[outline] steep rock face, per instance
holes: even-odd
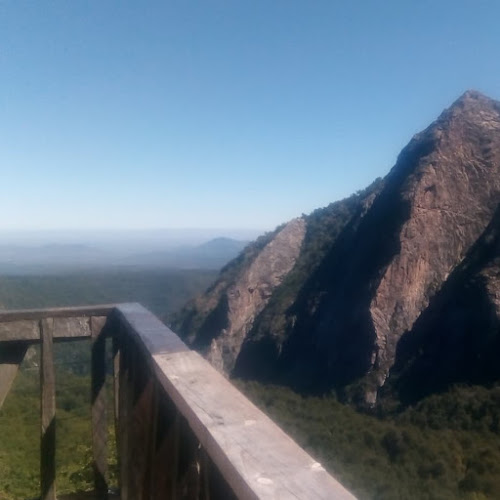
[[[361,400],[373,404],[394,363],[397,345],[402,335],[411,330],[416,320],[489,223],[500,199],[500,104],[474,92],[468,92],[427,129],[413,138],[400,155],[397,163],[385,180],[385,187],[375,200],[359,225],[353,229],[346,228],[294,304],[293,313],[297,319],[280,356],[280,375],[284,381],[305,388],[302,378],[309,380],[309,385],[324,390],[333,386],[348,389],[347,397]]]
[[[257,359],[259,368],[258,377],[264,380],[278,380],[300,386],[304,390],[316,390],[323,384],[318,381],[321,377],[316,376],[325,364],[320,358],[327,352],[310,333],[316,328],[316,315],[330,282],[337,282],[340,289],[345,290],[337,276],[332,276],[332,268],[344,270],[342,263],[346,262],[350,249],[344,254],[345,244],[357,233],[372,205],[384,187],[384,180],[378,179],[367,188],[346,199],[331,204],[325,208],[316,210],[306,218],[306,234],[300,255],[295,266],[283,282],[275,291],[266,307],[257,318],[243,345],[233,375],[252,378],[256,376],[255,368]]]
[[[287,251],[286,230],[281,237],[282,243],[273,242],[279,235],[282,228],[261,237],[245,249],[238,258],[229,263],[221,272],[217,281],[204,295],[191,302],[173,319],[172,326],[194,348],[205,354],[218,369],[230,374],[247,375],[245,363],[249,361],[249,376],[264,378],[274,377],[278,364],[278,358],[289,329],[297,319],[288,314],[288,309],[292,307],[305,283],[310,279],[345,228],[357,226],[366,213],[383,186],[383,180],[377,179],[371,186],[346,199],[333,203],[302,218],[290,226],[296,242],[292,249],[292,258],[286,257]],[[283,262],[273,264],[286,268],[268,284],[272,275],[266,262],[270,257],[275,260],[285,257]],[[299,246],[298,234],[302,240]],[[260,291],[255,288],[262,284]],[[296,252],[300,246],[300,252],[296,256]]]
[[[293,267],[299,254],[305,233],[305,222],[303,218],[297,218],[287,224],[275,234],[249,262],[228,279],[223,272],[220,279],[206,297],[198,300],[196,306],[198,315],[201,311],[201,326],[188,340],[196,347],[204,351],[207,357],[216,368],[225,373],[231,372],[246,335],[251,328],[256,317],[264,308],[276,288]],[[185,324],[179,328],[184,332],[189,326]]]
[[[399,339],[404,332],[410,330],[418,317],[428,304],[429,300],[487,226],[500,199],[500,109],[488,99],[476,93],[468,93],[449,110],[421,137],[414,138],[415,142],[428,141],[433,144],[432,153],[415,158],[415,168],[401,188],[401,201],[409,206],[409,215],[399,232],[400,250],[385,269],[370,304],[370,312],[376,336],[373,365],[373,370],[377,372],[377,385],[382,385],[394,360],[395,348]]]
[[[402,365],[416,359],[415,351],[403,347],[419,344],[408,339],[429,339],[422,331],[433,331],[430,320],[424,320],[435,308],[435,302],[447,289],[450,297],[458,273],[484,235],[500,201],[500,104],[476,92],[467,92],[424,131],[414,137],[400,155],[396,164],[381,184],[357,198],[344,215],[341,223],[330,226],[320,217],[315,221],[322,230],[311,231],[314,219],[307,218],[305,242],[294,269],[274,290],[264,306],[237,320],[238,313],[247,307],[241,302],[232,301],[232,320],[245,335],[239,336],[236,360],[236,374],[251,377],[259,377],[263,358],[267,362],[266,377],[307,390],[321,391],[336,388],[348,398],[374,404],[391,371],[402,380],[411,380],[410,371],[401,369]],[[476,319],[485,311],[498,309],[500,279],[494,263],[485,264],[474,279],[481,280],[483,303],[477,304]],[[218,354],[231,346],[227,338],[219,337],[221,342],[215,344]],[[323,240],[320,253],[304,249],[315,247],[314,240]],[[417,373],[423,362],[414,363],[411,373]],[[203,337],[203,330],[194,328],[196,339]],[[331,238],[319,237],[325,231],[331,231]],[[252,317],[251,323],[245,323],[245,317]]]
[[[386,392],[395,392],[400,400],[410,403],[430,393],[441,390],[451,383],[464,382],[479,384],[492,383],[500,378],[500,365],[498,361],[500,354],[500,206],[493,219],[481,237],[471,249],[463,261],[453,272],[445,284],[416,322],[412,330],[405,334],[398,345],[396,360]]]

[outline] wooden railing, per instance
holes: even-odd
[[[124,500],[203,499],[354,499],[352,495],[276,425],[198,354],[190,349],[168,328],[139,304],[8,312],[0,313],[0,408],[30,343],[41,343],[40,385],[41,389],[41,500],[56,499],[55,480],[55,387],[53,341],[90,338],[92,342],[91,377],[91,405],[94,478],[97,497],[106,499],[108,495],[107,418],[106,379],[111,370],[107,369],[106,342],[112,342],[112,372],[114,391],[114,418],[118,453],[120,498]]]

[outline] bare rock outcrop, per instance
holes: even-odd
[[[377,372],[378,385],[383,384],[394,361],[395,349],[401,335],[412,328],[416,320],[450,273],[463,259],[466,253],[483,232],[490,221],[500,199],[500,109],[489,99],[475,92],[468,92],[421,136],[417,136],[413,141],[417,143],[424,141],[433,144],[432,152],[415,158],[414,169],[407,177],[400,190],[401,199],[409,208],[409,215],[399,231],[400,249],[383,271],[382,278],[374,291],[370,306],[370,312],[376,336],[373,365],[373,370]]]
[[[265,307],[276,288],[295,265],[305,234],[305,222],[303,218],[298,218],[289,222],[281,229],[235,273],[233,269],[229,269],[229,273],[223,271],[219,280],[210,292],[196,303],[197,313],[202,315],[200,327],[188,339],[194,346],[204,351],[209,361],[220,371],[227,374],[231,372],[246,336],[252,327],[255,319]],[[229,279],[225,274],[231,274]]]
[[[418,318],[411,330],[403,335],[398,346],[395,363],[385,392],[395,393],[402,402],[411,403],[430,393],[443,390],[452,383],[492,384],[500,378],[500,365],[498,361],[500,354],[500,206],[487,228],[470,250],[460,265],[455,268],[441,289],[431,300],[429,305]]]

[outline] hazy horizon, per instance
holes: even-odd
[[[191,246],[199,245],[217,238],[228,238],[240,241],[251,241],[268,230],[232,228],[174,228],[140,229],[132,229],[33,229],[11,230],[0,229],[0,247],[11,245],[36,247],[54,244],[65,245],[80,244],[105,248],[125,247],[128,252],[144,249],[148,250],[174,248],[186,245]]]

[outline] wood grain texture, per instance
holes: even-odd
[[[117,449],[119,450],[119,439],[118,435],[119,423],[119,405],[120,401],[119,394],[120,363],[120,341],[117,335],[112,335],[112,358],[113,368],[112,366],[113,374],[113,406],[114,414],[115,436]]]
[[[177,488],[179,449],[179,413],[169,398],[165,395],[163,390],[155,380],[154,395],[154,411],[153,415],[154,427],[152,438],[153,447],[151,449],[150,500],[162,500],[166,498],[177,498],[175,493]]]
[[[0,322],[7,322],[19,320],[37,320],[47,318],[65,317],[86,316],[106,316],[114,309],[115,305],[111,304],[105,304],[103,305],[66,307],[56,308],[32,309],[8,310],[0,311]]]
[[[118,396],[118,425],[116,429],[116,433],[118,454],[119,480],[120,496],[122,500],[135,500],[129,495],[128,479],[129,461],[130,457],[129,446],[129,433],[130,417],[132,402],[131,377],[131,350],[128,345],[128,342],[125,336],[121,335],[120,325],[117,325],[117,334],[113,340],[117,348],[119,365],[118,375],[119,379],[118,384],[119,389]]]
[[[0,322],[0,342],[7,341],[28,341],[39,342],[40,340],[39,319],[31,320],[20,320],[5,322]]]
[[[53,318],[54,322],[54,329],[53,336],[54,340],[77,340],[91,337],[91,322],[98,323],[102,329],[106,316],[79,316],[59,317],[57,316]],[[48,318],[46,315],[41,315],[38,319],[21,319],[9,321],[0,322],[0,342],[5,341],[24,341],[32,343],[40,342],[39,323],[40,319]]]
[[[107,316],[90,316],[90,326],[91,334],[92,338],[98,338],[101,334],[105,335],[106,329],[105,330],[107,320]]]
[[[91,337],[90,317],[82,316],[77,317],[54,317],[54,338],[62,338]]]
[[[132,354],[133,362],[131,373],[132,377],[130,386],[132,399],[130,410],[130,419],[128,428],[129,464],[127,475],[129,483],[128,489],[130,498],[137,500],[150,500],[146,494],[150,486],[151,460],[151,448],[153,444],[151,429],[154,423],[153,407],[153,396],[154,384],[148,365],[140,359],[140,353],[135,350]]]
[[[114,375],[119,404],[114,404],[118,423],[117,435],[122,500],[175,497],[195,498],[283,499],[352,500],[353,496],[312,458],[199,355],[191,350],[155,316],[138,304],[125,304],[114,307],[70,308],[0,313],[0,333],[7,342],[0,342],[0,347],[17,345],[17,357],[13,363],[5,363],[0,375],[8,374],[0,380],[0,397],[5,391],[27,344],[41,340],[41,417],[42,432],[41,455],[41,500],[55,500],[55,391],[53,340],[93,336],[92,412],[95,429],[93,436],[96,468],[106,477],[106,458],[101,452],[103,440],[103,393],[105,374],[104,339],[108,333],[113,332]],[[17,335],[25,340],[21,344],[13,342]],[[106,317],[107,333],[100,334]]]
[[[41,396],[41,447],[40,468],[41,500],[56,500],[55,473],[55,452],[56,440],[55,417],[56,410],[55,399],[55,375],[54,368],[53,337],[53,331],[54,323],[53,319],[43,319],[41,322],[41,363],[40,374]]]
[[[104,320],[92,317],[90,323],[92,337],[91,358],[91,405],[92,439],[94,482],[95,492],[103,499],[107,499],[108,495],[108,459],[107,436],[106,388],[106,347],[105,336],[100,334],[104,324]],[[76,320],[81,318],[70,318],[69,321]],[[68,321],[65,317],[63,321]]]
[[[57,316],[53,318],[54,322],[54,340],[76,340],[92,337],[91,321],[98,325],[102,329],[106,316],[72,316],[65,318]],[[0,342],[24,341],[37,344],[40,340],[40,332],[38,326],[40,319],[47,318],[46,314],[37,319],[22,319],[11,321],[0,322]]]
[[[188,349],[176,335],[139,304],[118,305],[114,314],[125,326],[127,331],[150,357],[151,363],[161,385],[185,419],[219,471],[240,499],[283,499],[287,498],[329,500],[340,499],[351,500],[356,498],[325,471],[323,467],[311,457],[198,354]]]

